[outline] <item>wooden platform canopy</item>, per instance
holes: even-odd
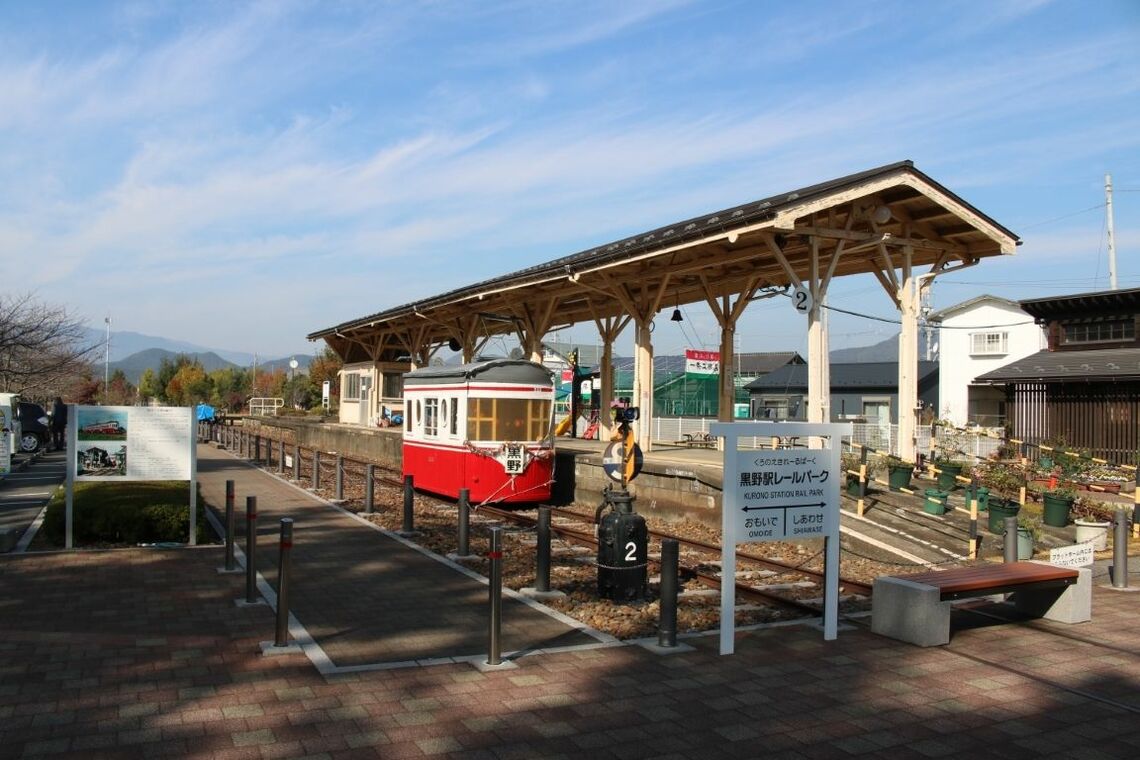
[[[1013,233],[914,167],[911,161],[902,161],[675,223],[498,277],[387,309],[310,333],[309,340],[323,340],[347,362],[391,362],[407,356],[414,367],[424,365],[445,344],[471,360],[491,337],[516,334],[525,353],[538,358],[545,333],[592,320],[607,350],[631,320],[635,326],[635,393],[644,413],[652,386],[650,326],[659,310],[706,302],[721,326],[722,415],[731,414],[733,332],[748,303],[782,288],[798,289],[805,296],[813,393],[809,393],[809,420],[827,421],[827,349],[819,311],[832,277],[873,273],[902,312],[903,326],[900,349],[900,405],[914,406],[917,397],[904,395],[903,382],[913,385],[913,365],[917,360],[917,305],[920,292],[936,275],[978,264],[983,258],[1013,253],[1019,240]],[[902,348],[908,340],[914,345],[911,358]],[[909,363],[911,374],[904,379],[902,364]]]

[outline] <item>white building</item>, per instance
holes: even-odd
[[[939,408],[937,416],[959,425],[974,423],[986,427],[1001,426],[1006,420],[1005,396],[1001,390],[990,386],[973,384],[974,378],[1037,352],[1047,346],[1043,328],[1014,301],[990,295],[983,295],[929,314],[927,319],[937,330],[939,359]]]

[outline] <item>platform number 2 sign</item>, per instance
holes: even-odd
[[[813,304],[811,292],[806,286],[801,285],[795,288],[792,297],[792,301],[795,309],[798,313],[807,314],[811,309]]]

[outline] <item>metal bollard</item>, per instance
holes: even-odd
[[[541,593],[550,591],[551,532],[550,527],[551,515],[549,507],[540,507],[538,511],[536,555],[536,573],[535,590]]]
[[[1017,517],[1006,517],[1004,520],[1004,526],[1005,530],[1003,548],[1003,562],[1008,563],[1017,562]]]
[[[339,455],[336,458],[335,487],[335,499],[339,500],[343,500],[344,492],[344,461],[343,456]]]
[[[235,516],[234,512],[235,484],[233,479],[225,480],[225,517],[226,521],[225,532],[225,569],[228,573],[236,570],[235,549]]]
[[[375,471],[375,465],[369,463],[366,468],[365,489],[365,501],[364,506],[366,514],[372,514],[374,509],[374,493]]]
[[[278,474],[284,474],[285,454],[285,443],[283,438],[279,443],[278,458]]]
[[[464,488],[459,490],[458,506],[458,540],[457,555],[465,557],[470,555],[469,546],[470,499],[469,494],[469,489]]]
[[[501,535],[502,528],[497,526],[490,529],[490,549],[488,556],[490,561],[489,578],[489,597],[490,607],[488,653],[487,664],[493,666],[501,664],[500,638],[501,626],[502,566]]]
[[[1113,552],[1112,583],[1113,588],[1123,589],[1128,587],[1128,519],[1125,508],[1121,507],[1117,511],[1115,517]]]
[[[279,647],[287,646],[288,640],[290,561],[291,551],[293,544],[293,519],[283,517],[280,521],[280,546],[279,550],[276,628],[274,646]]]
[[[294,446],[293,469],[293,478],[296,482],[300,480],[301,449],[299,444]]]
[[[321,486],[320,481],[320,452],[314,448],[313,455],[312,488],[314,490],[319,490]]]
[[[257,518],[257,496],[246,496],[246,603],[251,604],[256,603],[256,564],[255,560],[256,548]]]
[[[675,539],[666,538],[661,541],[660,598],[660,619],[658,637],[658,645],[662,647],[676,647],[677,628],[679,543]]]
[[[413,475],[407,474],[404,479],[403,525],[401,530],[405,533],[410,533],[414,532],[414,482]]]
[[[966,492],[967,504],[969,510],[970,518],[968,533],[968,556],[972,559],[978,559],[980,540],[979,541],[978,520],[977,482],[974,478]]]

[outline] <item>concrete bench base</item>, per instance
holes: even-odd
[[[940,589],[934,586],[889,576],[874,580],[872,600],[872,630],[876,633],[920,646],[936,646],[949,644],[951,601],[942,599]],[[1034,588],[1032,584],[1011,593],[1009,599],[1020,613],[1070,624],[1091,621],[1091,568],[1078,568],[1077,583],[1061,588]],[[979,590],[975,598],[989,596],[984,590]]]

